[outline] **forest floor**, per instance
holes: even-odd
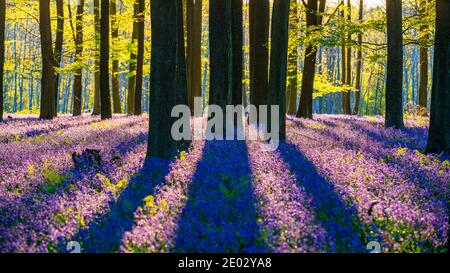
[[[79,241],[83,252],[366,252],[366,244],[371,241],[379,242],[384,252],[447,252],[450,167],[449,159],[436,155],[425,155],[421,153],[426,143],[428,119],[406,118],[407,129],[384,129],[382,117],[362,117],[315,115],[315,121],[291,118],[287,122],[288,141],[274,151],[263,151],[258,142],[228,141],[194,141],[189,150],[173,162],[151,159],[144,164],[149,116],[134,117],[118,115],[111,120],[101,122],[98,117],[60,117],[53,121],[41,121],[31,116],[16,116],[0,125],[0,252],[65,252],[68,241]],[[102,160],[94,154],[83,157],[74,156],[77,162],[85,160],[85,165],[75,167],[72,152],[80,154],[87,149],[98,149]]]

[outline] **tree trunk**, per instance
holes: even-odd
[[[77,116],[81,115],[82,101],[82,68],[78,66],[82,59],[83,47],[83,20],[84,0],[79,0],[77,7],[76,21],[75,48],[76,53],[75,56],[75,61],[78,67],[75,72],[74,79],[74,89],[73,115]]]
[[[351,60],[352,55],[351,54],[352,50],[351,46],[347,46],[346,61],[346,84],[349,88],[352,84],[352,65]],[[351,91],[349,90],[346,94],[345,114],[351,115],[349,114],[353,113],[351,111]],[[351,21],[351,0],[347,0],[347,20],[350,25]],[[347,37],[347,41],[350,42],[351,40],[351,35],[349,30]]]
[[[50,5],[48,0],[39,0],[39,15],[40,21],[39,26],[41,38],[42,69],[41,90],[41,101],[40,118],[45,119],[51,119],[57,116],[55,99],[56,100],[54,68],[54,60],[51,29],[50,10]]]
[[[101,119],[108,119],[112,117],[111,110],[110,88],[109,83],[110,72],[109,69],[109,49],[110,37],[109,39],[110,29],[109,23],[110,9],[109,0],[101,0],[101,12],[100,25],[101,29],[100,34],[101,34],[100,51],[100,86],[101,108]]]
[[[289,13],[290,1],[288,0],[274,0],[273,4],[272,21],[272,27],[271,31],[272,35],[271,41],[270,66],[269,88],[268,97],[269,105],[279,105],[279,140],[284,141],[286,138],[286,87],[288,38]],[[268,128],[270,131],[272,126],[270,116],[271,112],[269,108]]]
[[[145,28],[145,0],[139,0],[139,4],[138,27],[138,42],[137,61],[136,76],[135,97],[134,114],[139,116],[142,112],[142,99],[143,77],[143,70],[144,50]]]
[[[194,107],[194,97],[201,97],[201,46],[202,24],[202,0],[187,0],[187,59],[187,67],[188,97],[188,104],[193,114]]]
[[[111,35],[113,48],[112,53],[112,77],[111,81],[113,98],[113,113],[121,113],[121,107],[119,85],[119,62],[117,54],[117,49],[118,37],[119,33],[118,33],[117,10],[117,0],[111,0],[110,5],[111,27]]]
[[[127,108],[128,114],[134,114],[135,97],[136,81],[137,54],[137,45],[139,30],[139,0],[135,0],[134,5],[134,19],[132,33],[132,44],[130,56],[129,69],[128,89],[127,104]]]
[[[179,27],[183,20],[181,6],[181,1],[173,0],[153,0],[151,3],[151,30],[152,34],[151,67],[150,117],[149,136],[148,142],[147,157],[156,157],[170,159],[176,155],[178,147],[176,142],[171,135],[171,128],[174,120],[171,116],[171,111],[180,96],[178,90],[182,86],[177,86],[180,77],[179,74],[184,69],[176,65],[180,60],[179,48],[184,48],[184,39],[180,40],[183,35],[183,29]]]
[[[386,3],[387,25],[387,37],[388,51],[387,64],[386,91],[385,105],[386,103],[385,126],[388,127],[403,128],[404,125],[403,120],[402,90],[403,72],[402,70],[403,60],[402,29],[402,5],[401,0],[387,0]]]
[[[258,107],[261,105],[267,105],[268,81],[268,50],[269,28],[269,19],[270,5],[269,1],[253,0],[249,0],[249,16],[250,56],[250,103]]]
[[[218,105],[225,113],[226,105],[230,105],[232,101],[232,31],[231,8],[231,1],[210,1],[209,28],[210,50],[210,86],[209,105]],[[226,131],[226,115],[223,115],[223,129],[224,136]]]
[[[419,53],[419,82],[419,106],[426,108],[427,106],[427,100],[428,78],[428,47],[421,45]],[[428,25],[425,24],[420,26],[420,38],[426,40],[424,39],[428,39],[428,32],[429,30]],[[427,13],[427,0],[420,0],[420,13],[422,17],[426,17]]]
[[[288,58],[288,75],[287,98],[287,114],[293,115],[296,114],[297,106],[297,88],[298,82],[297,78],[298,68],[298,37],[299,27],[298,4],[296,0],[291,1],[291,6],[289,18],[289,29]]]
[[[101,110],[100,86],[100,53],[99,55],[100,49],[100,9],[99,0],[93,0],[94,9],[93,7],[94,14],[95,42],[95,51],[94,56],[95,54],[94,69],[95,69],[94,76],[94,103],[92,115],[99,115]]]
[[[317,46],[312,44],[306,45],[302,81],[300,103],[297,113],[297,117],[307,118],[311,119],[313,112],[313,99],[312,101],[313,94],[313,90],[315,73],[317,50]],[[307,13],[306,17],[307,21],[307,26],[311,29],[308,31],[317,31],[316,27],[321,25],[322,18],[319,14],[324,12],[326,1],[320,1],[320,5],[318,5],[318,0],[308,0],[307,5]]]
[[[355,83],[355,87],[356,91],[355,96],[355,103],[354,107],[353,112],[354,115],[358,115],[360,106],[361,88],[361,84],[362,62],[362,35],[360,32],[358,35],[358,40],[357,61],[356,76]],[[359,22],[362,23],[363,19],[363,0],[360,0],[359,5]]]
[[[5,54],[5,34],[6,12],[6,2],[5,0],[1,0],[0,3],[0,122],[3,121],[4,106],[3,95],[4,72]]]
[[[447,19],[450,12],[450,4],[448,0],[436,0],[436,23],[435,42],[433,68],[433,76],[431,100],[431,109],[429,133],[426,149],[426,153],[437,153],[444,152],[450,154],[450,66],[450,21]]]
[[[234,106],[238,105],[242,105],[243,89],[242,83],[243,75],[243,10],[243,0],[232,0],[232,5],[231,9],[232,17],[232,72],[233,70],[232,79],[232,103]]]
[[[342,36],[341,57],[341,80],[342,84],[346,85],[348,81],[347,78],[348,74],[347,72],[350,68],[351,67],[347,67],[347,50],[345,36],[345,32]],[[342,94],[342,110],[343,114],[349,114],[351,113],[350,106],[350,91],[348,91],[344,90]],[[342,0],[341,4],[342,6],[341,10],[341,14],[342,20],[345,20],[345,4],[344,0]]]
[[[178,1],[176,8],[176,35],[177,33],[176,42],[177,47],[176,50],[176,77],[175,75],[176,83],[176,98],[175,105],[188,105],[187,83],[186,62],[185,39],[184,16],[184,12],[183,5],[182,1]],[[179,144],[183,144],[184,142],[180,140]]]
[[[55,59],[55,68],[59,68],[61,64],[62,54],[63,43],[64,25],[64,9],[63,0],[57,0],[56,2],[57,16],[57,23],[56,36],[54,53]],[[55,71],[55,107],[57,112],[58,104],[58,91],[59,79],[60,77],[58,71]]]

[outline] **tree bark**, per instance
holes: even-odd
[[[180,60],[179,48],[184,48],[184,39],[179,39],[183,36],[183,28],[179,28],[183,21],[181,1],[173,0],[153,0],[151,3],[151,26],[152,30],[151,71],[150,116],[149,136],[147,153],[147,157],[156,157],[170,159],[174,157],[177,153],[178,146],[176,141],[171,137],[171,127],[174,121],[171,117],[171,111],[181,96],[178,93],[180,87],[182,94],[187,88],[186,84],[184,87],[178,85],[181,72],[183,71],[182,64],[177,64]]]
[[[232,104],[235,106],[242,105],[243,95],[243,84],[242,86],[243,72],[243,0],[232,0],[232,5],[231,9],[232,17],[232,72]]]
[[[56,68],[60,68],[62,57],[63,40],[64,28],[64,9],[63,0],[57,0],[56,2],[57,16],[57,24],[55,44],[54,54],[55,58],[55,66]],[[56,70],[55,73],[55,107],[57,110],[58,106],[58,94],[59,78],[60,78],[59,74]]]
[[[269,18],[270,6],[269,1],[253,0],[249,0],[249,16],[250,56],[250,103],[258,107],[261,105],[267,105],[268,81],[268,60]]]
[[[3,97],[4,75],[5,52],[5,34],[6,12],[6,2],[5,0],[1,0],[0,3],[0,122],[3,121],[4,105]]]
[[[73,105],[73,115],[77,116],[81,115],[82,101],[82,69],[79,62],[81,61],[83,52],[83,20],[84,0],[79,0],[77,6],[76,23],[76,27],[75,52],[76,50],[75,57],[75,61],[78,67],[75,72],[74,79],[74,83],[73,96],[74,100]]]
[[[313,116],[313,106],[312,108],[313,100],[312,101],[313,94],[313,90],[315,73],[317,50],[317,46],[312,44],[306,45],[301,89],[300,104],[297,113],[297,117],[307,118],[311,119]],[[318,2],[318,0],[308,0],[307,5],[307,13],[306,17],[307,21],[307,26],[313,28],[312,32],[313,31],[317,31],[316,27],[321,25],[322,18],[319,14],[324,12],[326,2],[325,0]]]
[[[121,107],[119,85],[119,63],[116,46],[118,41],[118,34],[119,36],[117,17],[117,0],[111,0],[110,5],[111,29],[111,35],[113,48],[112,53],[112,73],[111,80],[113,99],[113,113],[121,113]]]
[[[386,3],[387,25],[387,42],[388,46],[387,67],[385,108],[386,106],[385,115],[385,126],[387,127],[404,128],[403,117],[402,89],[403,73],[402,69],[403,63],[402,25],[402,5],[401,0],[387,0]]]
[[[134,19],[132,33],[132,46],[130,55],[129,70],[128,89],[127,104],[127,108],[128,114],[134,114],[135,97],[136,81],[137,56],[137,47],[139,23],[139,0],[135,0],[134,5]]]
[[[100,51],[100,86],[101,108],[101,119],[108,119],[112,117],[111,108],[110,88],[109,83],[110,72],[109,69],[109,57],[110,49],[109,51],[110,36],[109,38],[110,30],[109,20],[110,14],[110,5],[109,0],[101,0],[101,12],[100,25],[101,29],[100,34],[101,34]]]
[[[450,21],[447,19],[450,12],[450,2],[447,0],[436,0],[436,23],[435,42],[433,68],[433,80],[432,84],[430,124],[427,144],[426,149],[426,153],[439,153],[444,152],[450,154],[450,66]]]
[[[41,38],[42,69],[41,90],[41,101],[40,118],[45,119],[51,119],[57,116],[55,101],[56,100],[54,68],[54,63],[55,61],[53,53],[50,13],[50,5],[48,0],[39,0],[39,15],[40,21],[39,26]]]
[[[210,50],[210,86],[209,105],[218,105],[225,112],[226,106],[231,104],[232,100],[232,36],[231,1],[210,1],[209,28]],[[224,120],[223,124],[224,136],[226,131],[226,115],[223,115]]]
[[[297,106],[297,93],[298,81],[297,77],[298,69],[298,38],[299,26],[298,5],[297,1],[291,1],[291,6],[289,18],[289,31],[288,54],[288,75],[287,98],[287,114],[293,115],[296,114]]]
[[[187,0],[187,59],[187,70],[188,92],[188,104],[193,114],[194,107],[194,97],[201,97],[201,46],[202,24],[202,0]]]
[[[137,59],[136,76],[135,97],[134,114],[139,116],[142,112],[142,99],[143,77],[143,72],[144,50],[145,28],[145,0],[139,0],[139,4],[138,27],[138,42]]]
[[[348,81],[347,78],[348,75],[347,70],[350,69],[347,65],[347,50],[345,36],[344,38],[345,32],[342,37],[341,56],[341,81],[343,85],[346,85]],[[349,114],[351,113],[350,106],[350,92],[348,91],[343,91],[342,96],[342,112],[345,114]],[[341,9],[341,14],[342,20],[345,20],[345,4],[344,0],[342,0],[341,3],[342,8]]]
[[[94,21],[95,35],[94,40],[95,38],[95,51],[94,56],[95,54],[94,69],[95,69],[94,76],[94,103],[92,115],[99,115],[101,110],[100,86],[100,53],[99,55],[100,49],[100,35],[101,37],[100,30],[100,0],[93,0]]]
[[[419,96],[419,106],[426,108],[427,106],[427,100],[428,78],[428,47],[421,45],[419,51],[419,92],[418,90]],[[428,39],[428,32],[429,30],[428,25],[425,24],[420,26],[420,38],[426,40],[424,39]],[[420,13],[422,17],[426,17],[427,11],[427,0],[420,0]]]
[[[361,84],[362,62],[362,35],[360,32],[358,35],[358,39],[357,60],[357,65],[356,72],[355,87],[356,91],[355,96],[355,103],[354,107],[353,112],[354,115],[358,115],[360,106],[361,88]],[[359,22],[362,23],[363,19],[363,0],[359,0]]]
[[[270,65],[269,91],[268,96],[269,105],[279,105],[279,140],[284,141],[286,138],[286,87],[288,38],[289,10],[290,5],[289,0],[274,0],[273,4],[272,21],[272,27],[271,31],[272,35],[271,42]],[[270,108],[269,110],[268,128],[271,130]]]
[[[351,46],[347,46],[346,49],[347,49],[346,58],[346,78],[345,76],[346,82],[346,84],[349,88],[352,84],[352,65],[351,60],[352,55],[351,54],[352,50]],[[345,106],[345,114],[351,115],[349,114],[353,113],[351,111],[351,92],[350,90],[346,93],[345,97],[346,101]],[[351,1],[347,0],[347,20],[349,24],[351,21]],[[347,41],[349,42],[351,41],[351,37],[350,30],[347,35]]]

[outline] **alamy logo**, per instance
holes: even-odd
[[[177,119],[172,126],[171,131],[172,138],[177,141],[184,140],[242,140],[261,141],[262,149],[268,151],[273,151],[277,149],[279,144],[279,118],[280,114],[278,105],[271,105],[270,108],[266,105],[260,105],[258,108],[253,105],[249,105],[245,110],[245,114],[243,105],[227,105],[224,113],[222,107],[215,105],[209,105],[207,113],[207,121],[205,126],[202,108],[202,101],[200,97],[195,97],[194,102],[193,134],[191,131],[191,109],[186,105],[177,105],[172,110],[171,116]],[[247,124],[243,119],[248,115],[248,129]],[[267,120],[270,115],[270,121]]]

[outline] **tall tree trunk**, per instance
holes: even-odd
[[[419,91],[419,106],[426,108],[427,106],[427,100],[428,78],[428,47],[421,45],[419,52]],[[428,25],[425,24],[420,26],[420,38],[424,40],[428,39],[429,34],[428,33],[429,30]],[[420,0],[420,13],[422,18],[427,16],[427,0]]]
[[[357,63],[355,85],[356,92],[355,95],[355,103],[353,111],[353,114],[356,115],[359,113],[360,104],[361,90],[361,83],[362,61],[362,35],[360,32],[358,35],[358,42],[357,59]],[[359,22],[362,23],[363,19],[363,0],[359,0]]]
[[[144,50],[145,28],[145,0],[139,0],[139,4],[138,27],[138,40],[137,61],[136,76],[135,97],[134,114],[139,116],[142,112],[142,99],[143,77],[143,72]]]
[[[436,0],[436,23],[435,42],[433,68],[433,76],[431,100],[431,110],[428,140],[426,148],[426,152],[431,153],[437,153],[444,152],[450,154],[450,66],[450,22],[447,15],[450,14],[450,2],[447,0]]]
[[[119,88],[119,63],[117,51],[117,47],[119,32],[118,28],[117,15],[117,0],[111,0],[110,5],[111,27],[111,35],[113,48],[112,53],[112,77],[111,81],[113,98],[113,113],[121,113],[120,91]]]
[[[48,0],[39,0],[39,15],[40,21],[39,26],[41,38],[42,69],[41,92],[41,101],[40,118],[45,119],[51,119],[57,116],[55,103],[56,97],[55,87],[54,66],[54,60],[51,30],[50,9],[50,4]]]
[[[94,73],[94,103],[92,115],[99,115],[101,110],[100,86],[100,35],[101,37],[100,30],[100,0],[93,0],[94,21],[95,35],[95,51],[94,56],[95,54],[94,68],[95,72]]]
[[[109,67],[109,57],[110,49],[109,51],[110,36],[109,38],[110,30],[109,20],[110,14],[110,5],[109,0],[101,0],[101,12],[100,25],[101,29],[100,56],[100,86],[101,108],[101,119],[108,119],[112,117],[111,108],[110,90],[109,81],[110,74]]]
[[[253,0],[249,0],[249,20],[250,52],[250,103],[258,107],[261,105],[267,105],[268,81],[268,60],[269,22],[270,5],[269,1]]]
[[[151,3],[151,26],[152,30],[151,71],[150,116],[149,137],[148,142],[147,157],[156,157],[170,159],[176,155],[178,147],[176,142],[171,135],[171,129],[174,119],[170,117],[172,109],[179,99],[178,88],[186,90],[187,86],[178,86],[180,75],[183,69],[177,65],[180,60],[179,48],[184,48],[184,39],[180,40],[183,35],[183,28],[180,29],[179,25],[183,20],[182,13],[181,2],[176,0],[153,0]]]
[[[386,0],[387,28],[387,39],[388,49],[387,64],[386,91],[385,106],[386,104],[385,122],[385,126],[388,127],[403,128],[404,125],[403,120],[402,89],[403,73],[402,69],[403,61],[402,25],[402,5],[401,0]]]
[[[136,81],[137,54],[137,47],[139,30],[139,0],[135,0],[134,5],[134,19],[132,33],[132,46],[130,55],[129,70],[128,89],[127,104],[127,108],[128,114],[134,114],[135,97]]]
[[[289,0],[274,0],[273,4],[272,21],[272,27],[271,31],[272,35],[271,42],[269,87],[268,97],[269,105],[279,105],[279,140],[284,141],[286,138],[286,87],[288,38],[289,10],[290,5]],[[270,131],[272,126],[270,117],[268,120],[268,127]],[[271,112],[269,108],[269,116]]]
[[[298,41],[299,23],[298,8],[298,4],[296,0],[291,1],[291,7],[289,17],[289,28],[288,57],[288,75],[287,98],[287,114],[293,115],[296,114],[297,106],[297,88],[298,82],[297,78],[298,68]]]
[[[317,50],[317,46],[312,44],[306,45],[302,81],[300,103],[297,113],[297,117],[309,118],[310,119],[312,118],[313,110],[312,103],[314,81],[316,62]],[[322,18],[323,17],[319,15],[324,12],[326,0],[320,1],[320,5],[318,4],[318,0],[308,0],[307,5],[307,26],[309,27],[309,31],[317,31],[316,27],[321,25]]]
[[[74,79],[74,87],[73,91],[74,95],[73,108],[73,115],[77,116],[81,115],[82,101],[82,68],[78,66],[82,59],[83,49],[83,20],[84,4],[84,0],[78,0],[76,19],[75,50],[75,62],[77,62],[77,68],[75,72]]]
[[[57,24],[55,44],[54,52],[55,60],[55,68],[59,68],[61,64],[62,54],[63,43],[64,25],[64,9],[63,0],[56,0],[57,18]],[[58,71],[55,71],[55,107],[57,112],[58,104],[58,91],[59,79],[60,77]]]
[[[346,61],[346,85],[350,87],[352,84],[352,65],[351,61],[352,53],[351,55],[352,50],[351,46],[347,46]],[[345,114],[351,115],[349,114],[353,113],[351,111],[351,91],[349,90],[346,94],[346,101]],[[347,20],[350,25],[351,22],[351,0],[347,0]],[[350,42],[351,40],[351,36],[350,31],[348,31],[347,36],[347,41]]]
[[[210,11],[209,15],[209,29],[210,51],[210,86],[209,105],[218,105],[225,112],[226,106],[231,104],[232,100],[232,31],[231,8],[231,1],[211,1],[209,7]],[[226,131],[226,115],[223,115],[223,124],[224,136]]]
[[[348,61],[347,52],[346,42],[345,35],[345,31],[342,36],[341,57],[341,83],[347,85],[348,81],[347,77],[349,73],[346,71],[350,69],[351,68],[347,66],[347,59]],[[342,112],[345,114],[349,114],[351,113],[350,106],[350,91],[344,91],[342,94]],[[341,3],[341,14],[342,20],[345,20],[345,4],[344,0],[342,0]]]
[[[237,105],[242,105],[243,91],[242,78],[243,80],[243,14],[243,0],[232,0],[232,5],[231,9],[232,17],[232,72],[233,70],[232,79],[232,104],[236,106]]]
[[[188,104],[191,110],[193,114],[194,100],[195,97],[201,97],[201,46],[202,24],[202,0],[187,0],[187,27],[186,25],[187,33],[187,70],[188,92]]]
[[[176,87],[176,98],[175,105],[188,105],[187,82],[186,61],[185,39],[184,16],[184,10],[182,1],[178,1],[176,8],[176,35],[177,33],[176,42],[177,47],[176,50]],[[186,142],[180,141],[179,144],[182,144]]]
[[[1,0],[0,3],[0,122],[3,121],[4,105],[3,96],[4,74],[5,52],[5,34],[6,12],[6,2],[5,0]]]

